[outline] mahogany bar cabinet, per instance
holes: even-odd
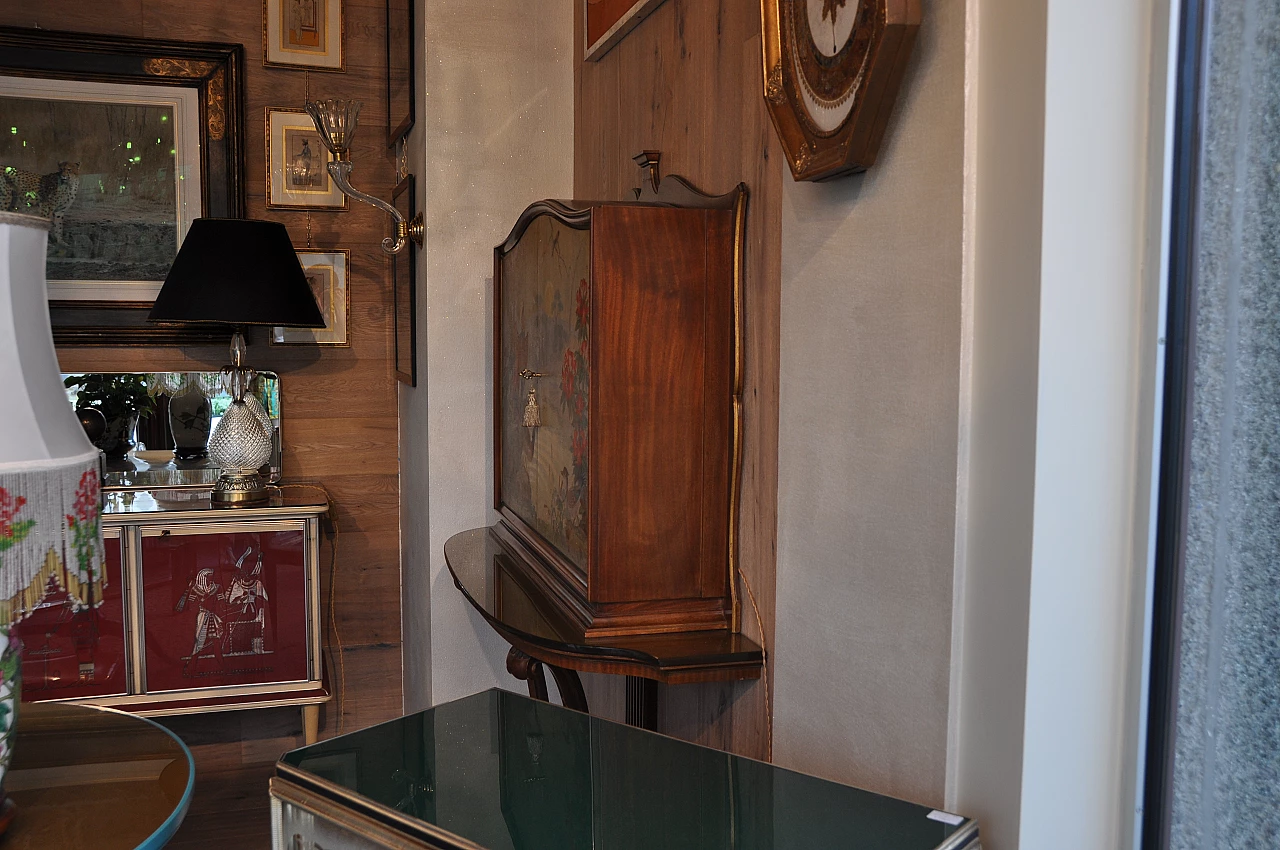
[[[747,192],[744,185],[721,197],[702,194],[675,176],[658,183],[655,158],[648,162],[652,182],[631,202],[541,201],[523,211],[507,239],[495,248],[494,418],[496,533],[516,551],[553,600],[592,637],[736,628],[735,551],[742,380],[742,247]]]

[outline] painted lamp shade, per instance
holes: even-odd
[[[100,604],[103,549],[100,530],[99,453],[89,442],[67,398],[60,376],[50,329],[45,274],[48,220],[0,211],[0,400],[5,414],[0,417],[0,644],[0,778],[8,761],[18,683],[18,664],[9,637],[11,628],[34,610],[50,591],[66,594],[67,604],[81,610]]]

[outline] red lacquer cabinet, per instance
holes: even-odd
[[[53,584],[40,604],[17,627],[23,646],[23,701],[63,700],[112,706],[147,716],[281,705],[303,705],[307,737],[314,737],[318,704],[328,699],[320,648],[318,552],[319,523],[328,506],[275,494],[271,504],[254,508],[216,509],[197,491],[118,491],[107,494],[103,515],[106,550],[100,600],[89,606],[73,606]]]

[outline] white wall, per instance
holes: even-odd
[[[1016,847],[1021,805],[1022,739],[1034,497],[1039,329],[1039,292],[1043,155],[1045,4],[1042,0],[970,0],[967,56],[966,250],[968,257],[964,294],[969,352],[960,405],[969,412],[958,431],[961,476],[958,481],[956,625],[953,653],[947,807],[980,819],[985,846],[1001,850]]]
[[[970,0],[978,26],[970,37],[973,213],[968,234],[975,260],[968,300],[973,306],[973,350],[968,385],[967,480],[961,480],[961,615],[956,634],[949,806],[981,818],[985,848],[1115,848],[1132,846],[1140,724],[1141,657],[1153,445],[1164,146],[1164,122],[1167,4],[1150,0]]]
[[[783,177],[779,486],[774,752],[777,763],[936,805],[944,801],[955,516],[956,441],[961,322],[965,0],[930,2],[878,163],[865,174],[817,185]]]
[[[403,547],[406,710],[446,701],[495,685],[525,689],[505,672],[506,645],[471,609],[453,585],[443,558],[443,544],[453,533],[491,523],[492,477],[490,380],[491,370],[492,248],[506,236],[522,208],[539,198],[571,196],[573,143],[573,0],[425,0],[425,81],[417,119],[423,123],[425,155],[418,168],[424,184],[427,231],[419,299],[419,386],[401,392]]]
[[[1148,538],[1150,473],[1153,441],[1148,403],[1154,391],[1159,262],[1151,263],[1147,240],[1160,233],[1161,206],[1148,204],[1150,183],[1163,184],[1163,163],[1150,161],[1149,133],[1164,138],[1164,51],[1151,40],[1168,38],[1163,2],[1148,0],[1050,0],[1046,72],[1045,150],[1035,514],[1030,594],[1020,848],[1122,847],[1131,839],[1135,792],[1130,764],[1137,755],[1131,683],[1142,678],[1140,637],[1147,559],[1139,556]],[[1063,811],[1086,815],[1060,822]]]

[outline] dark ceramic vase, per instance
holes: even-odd
[[[108,460],[118,460],[123,458],[135,445],[133,438],[139,416],[137,412],[107,419],[105,432],[95,445],[105,453]]]

